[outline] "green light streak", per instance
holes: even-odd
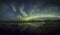
[[[60,18],[60,16],[54,15],[50,14],[52,15],[49,14],[47,15],[34,15],[26,17],[25,17],[21,20],[26,21],[28,21],[32,19],[41,18],[42,19],[43,18],[47,18],[52,17],[50,18],[55,17]]]

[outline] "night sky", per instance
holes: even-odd
[[[59,0],[2,0],[0,1],[0,22],[2,21],[2,23],[0,23],[0,32],[1,34],[4,34],[4,35],[7,34],[8,35],[9,34],[10,35],[11,34],[12,35],[12,34],[21,34],[22,33],[23,34],[23,31],[26,32],[27,34],[30,33],[31,34],[33,32],[35,34],[39,32],[40,35],[40,32],[43,32],[44,33],[46,29],[46,33],[48,33],[49,34],[51,32],[52,33],[52,29],[55,32],[54,30],[58,29],[59,31],[60,29],[57,28],[60,28],[59,26],[60,26],[60,1]],[[19,22],[22,22],[20,20],[23,20],[23,21],[29,21],[32,20],[32,21],[35,21],[36,20],[36,22],[32,22],[32,23],[28,22],[27,23],[19,23]],[[8,23],[8,22],[10,22],[14,20],[15,21],[15,20],[19,20],[18,23]],[[59,20],[53,20],[53,19],[59,19]],[[7,23],[3,22],[6,21]],[[51,18],[52,20],[50,20]],[[44,20],[46,20],[46,22]],[[39,22],[37,22],[38,20]],[[42,21],[41,23],[40,21]],[[49,30],[50,32],[48,32]],[[28,32],[28,31],[30,31]],[[20,33],[20,32],[22,32]],[[4,34],[4,33],[6,33]],[[46,19],[47,19],[47,20]],[[48,20],[49,19],[49,20]],[[51,30],[51,31],[50,31]],[[2,33],[1,32],[2,32]],[[34,32],[35,32],[35,33]],[[54,33],[55,34],[55,33]],[[60,33],[59,34],[60,34]],[[24,35],[25,35],[25,34]]]
[[[56,17],[59,16],[60,18],[60,4],[59,0],[8,0],[4,1],[1,1],[0,4],[0,20],[17,20],[18,18],[18,21],[20,17],[20,19],[27,18],[29,19],[31,16],[31,19],[34,15],[34,17],[39,16],[43,16],[44,17],[48,16],[49,17],[54,17],[52,16]]]

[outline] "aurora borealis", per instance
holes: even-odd
[[[56,4],[55,4],[55,1],[52,1],[52,0],[47,0],[45,1],[45,0],[26,0],[26,1],[25,0],[15,0],[15,1],[8,1],[8,2],[7,1],[3,3],[2,1],[1,5],[2,6],[0,11],[2,12],[0,13],[0,20],[2,20],[2,21],[33,21],[33,20],[36,20],[36,21],[39,20],[39,21],[45,21],[45,20],[57,20],[60,19],[60,7],[56,1]],[[24,30],[27,30],[28,29],[30,30],[33,31],[33,30],[43,31],[39,27],[42,27],[43,30],[46,31],[44,30],[45,28],[43,28],[43,27],[46,27],[44,25],[47,24],[47,22],[35,22],[35,23],[15,23],[16,24],[18,25],[18,27],[22,27],[22,29],[20,29],[24,31]],[[48,23],[53,23],[53,24],[50,24],[52,28],[52,26],[55,27],[59,25],[55,23],[55,24],[53,22],[48,22]],[[14,23],[11,23],[11,24],[5,24],[7,28],[10,28],[11,25],[14,25]],[[54,24],[54,25],[53,24]],[[4,27],[5,27],[5,26]],[[8,27],[9,26],[9,27]]]
[[[40,15],[43,16],[41,15],[46,16],[51,15],[49,17],[53,15],[54,16],[60,16],[59,14],[60,14],[59,10],[59,6],[54,4],[53,5],[51,1],[50,3],[48,0],[48,2],[40,0],[37,0],[33,1],[35,0],[30,0],[26,2],[22,0],[18,1],[20,0],[9,3],[11,2],[8,2],[0,4],[2,5],[2,7],[1,14],[2,12],[1,16],[1,20],[16,20],[16,17],[19,16],[21,17],[19,18],[29,17],[37,15],[40,16]],[[53,3],[54,3],[55,2],[53,2]],[[48,3],[48,4],[47,5],[47,3]]]

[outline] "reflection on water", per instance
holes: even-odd
[[[27,23],[0,23],[0,28],[7,29],[14,29],[14,28],[19,30],[20,31],[24,31],[28,30],[32,32],[34,31],[41,32],[47,31],[50,30],[54,30],[58,29],[59,23],[60,22],[54,21],[49,21],[45,22],[37,22],[29,23],[31,22]]]

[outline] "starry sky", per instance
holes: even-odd
[[[45,16],[53,16],[51,17],[55,16],[53,17],[59,16],[60,18],[60,4],[59,0],[7,0],[5,1],[1,1],[0,4],[0,20],[16,20],[16,18],[20,18],[23,19],[24,18],[25,20],[28,16],[29,17],[28,20],[31,16],[31,19],[34,15],[34,17],[37,16],[42,16],[40,15]],[[20,19],[18,19],[18,20],[19,20]]]

